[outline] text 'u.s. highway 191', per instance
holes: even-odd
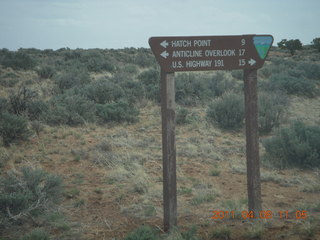
[[[149,40],[150,47],[163,71],[167,72],[188,71],[219,70],[248,69],[257,69],[262,67],[266,57],[273,42],[273,37],[270,35],[235,35],[233,36],[215,36],[169,37],[151,37]]]

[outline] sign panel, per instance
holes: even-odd
[[[164,37],[151,37],[149,40],[150,47],[162,69],[165,72],[192,71],[215,70],[251,69],[257,69],[262,67],[266,57],[273,42],[273,37],[270,35],[235,35],[233,36],[208,36]]]

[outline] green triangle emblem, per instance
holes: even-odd
[[[254,36],[253,39],[254,44],[260,58],[263,59],[265,58],[273,42],[273,37],[271,36]]]

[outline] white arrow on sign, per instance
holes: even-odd
[[[251,58],[248,62],[252,67],[256,62],[255,60]]]
[[[161,42],[160,45],[165,48],[170,44],[165,40]]]
[[[170,54],[166,51],[165,51],[160,54],[163,58],[167,58],[169,55]]]

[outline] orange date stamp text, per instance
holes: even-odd
[[[257,212],[244,210],[240,213],[241,212],[229,211],[212,211],[212,214],[211,219],[244,219],[242,220],[251,219],[271,219],[275,218],[280,219],[307,219],[308,217],[308,212],[305,210],[299,210],[291,212],[287,211],[289,210],[283,211],[278,211],[274,212],[270,210],[265,210]]]

